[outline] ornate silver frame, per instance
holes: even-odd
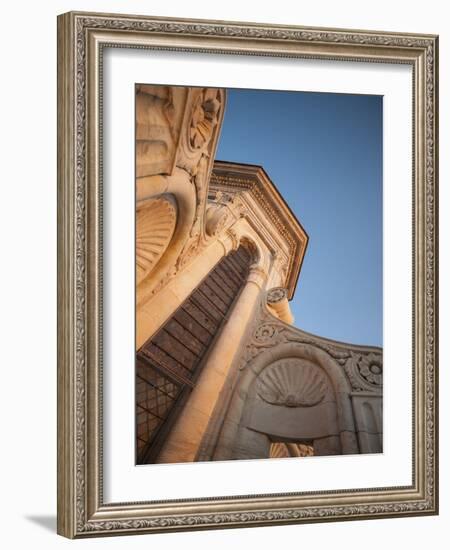
[[[58,410],[58,533],[70,538],[92,536],[327,521],[438,514],[437,375],[438,336],[437,329],[437,188],[438,36],[209,21],[71,12],[58,17]],[[264,495],[157,502],[104,504],[102,498],[102,431],[101,295],[102,291],[101,208],[102,167],[101,146],[101,107],[99,100],[102,72],[102,48],[107,46],[255,55],[282,56],[410,64],[413,69],[413,211],[414,310],[413,381],[414,408],[413,423],[413,484],[409,486],[294,494]]]

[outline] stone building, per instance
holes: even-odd
[[[136,87],[136,460],[137,464],[382,452],[382,349],[356,346],[309,334],[295,327],[288,302],[294,295],[308,241],[307,234],[262,167],[215,161],[216,148],[224,113],[226,90],[218,89],[140,85]]]

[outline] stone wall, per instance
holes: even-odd
[[[248,332],[245,343],[231,368],[227,388],[217,405],[197,458],[203,460],[247,459],[268,457],[272,442],[292,442],[311,444],[316,455],[372,453],[382,452],[382,350],[378,348],[355,346],[325,339],[302,331],[275,317],[271,305],[275,296],[280,300],[284,289],[272,289],[262,299]]]

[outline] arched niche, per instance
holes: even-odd
[[[246,365],[239,377],[230,402],[216,448],[213,459],[269,458],[271,442],[314,442],[315,455],[359,453],[350,398],[351,387],[339,364],[323,350],[312,345],[295,342],[288,342],[262,351],[253,361]],[[267,380],[272,380],[272,388],[267,384]]]
[[[176,221],[170,242],[165,251],[153,268],[142,280],[138,281],[137,304],[138,306],[150,297],[156,288],[164,278],[169,276],[174,272],[177,261],[188,239],[194,223],[196,212],[196,190],[191,181],[189,174],[184,170],[176,168],[171,176],[156,178],[152,178],[152,185],[158,178],[158,185],[147,193],[143,191],[145,182],[140,181],[141,194],[145,197],[138,200],[136,209],[138,225],[139,221],[139,212],[148,203],[162,197],[171,197],[176,209]],[[163,221],[163,217],[158,217],[154,221],[158,223]],[[136,237],[139,238],[139,226],[136,225]]]

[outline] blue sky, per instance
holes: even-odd
[[[310,239],[296,291],[291,303],[296,327],[325,337],[357,344],[382,346],[382,96],[243,90],[227,91],[227,104],[216,159],[262,165],[309,235]]]

